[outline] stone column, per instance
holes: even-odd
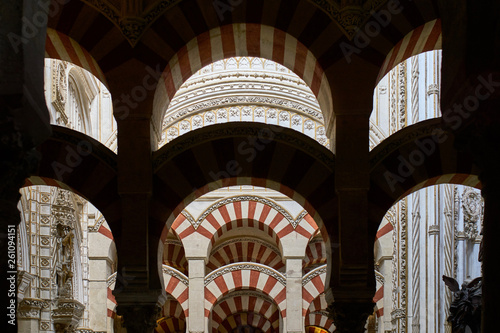
[[[161,285],[158,267],[158,246],[159,234],[155,235],[150,232],[150,200],[152,187],[150,117],[137,114],[131,114],[118,122],[118,189],[121,199],[121,229],[115,233],[118,260],[117,281],[113,293],[117,301],[117,314],[123,317],[123,324],[127,329],[128,333],[137,332],[152,332],[156,325],[157,320],[166,295]]]
[[[304,320],[302,312],[302,266],[303,258],[286,258],[286,328],[286,332],[290,333],[303,332],[304,330]]]
[[[188,302],[189,307],[188,328],[188,332],[194,333],[203,332],[208,332],[208,323],[205,317],[205,311],[204,307],[205,303],[205,288],[204,284],[205,274],[205,258],[188,258],[189,283]]]
[[[330,307],[330,312],[338,331],[354,333],[363,332],[368,316],[372,314],[374,305],[372,300],[375,293],[374,258],[373,247],[376,230],[370,230],[368,222],[368,199],[369,177],[368,158],[369,136],[369,114],[365,114],[362,110],[338,110],[335,120],[335,151],[336,155],[335,188],[338,199],[338,230],[332,230],[327,226],[332,243],[332,263],[333,269],[331,274],[330,289],[327,294],[330,302],[333,298],[334,302]]]
[[[498,255],[500,252],[500,243],[497,238],[500,234],[500,177],[499,168],[493,173],[482,173],[481,180],[483,186],[482,193],[484,200],[483,242],[482,245],[482,271],[483,275],[482,298],[482,332],[493,332],[498,330],[498,314],[500,311],[499,299],[500,301],[500,284],[498,270]]]

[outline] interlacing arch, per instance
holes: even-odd
[[[224,333],[234,332],[236,329],[243,328],[252,328],[256,331],[253,332],[261,332],[266,333],[279,332],[272,327],[272,322],[266,318],[254,312],[243,312],[231,315],[222,322],[219,326],[219,332]],[[247,330],[243,330],[244,333]]]
[[[278,307],[282,315],[285,316],[286,306],[286,279],[283,274],[269,267],[254,263],[238,263],[225,266],[208,274],[205,278],[205,316],[209,317],[212,309],[217,300],[233,291],[244,289],[258,290],[271,298]]]
[[[251,23],[237,23],[215,28],[199,35],[184,46],[171,58],[162,75],[163,82],[159,83],[155,93],[152,123],[158,136],[159,135],[163,118],[170,102],[181,85],[191,76],[203,67],[216,61],[231,57],[244,56],[258,57],[272,60],[290,69],[307,83],[317,98],[322,110],[331,112],[332,106],[330,88],[325,74],[314,55],[300,42],[294,37],[283,31],[273,27]]]

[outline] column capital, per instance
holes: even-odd
[[[330,318],[334,321],[336,328],[335,332],[344,333],[361,333],[365,332],[365,327],[368,317],[373,313],[373,309],[375,305],[372,301],[358,302],[354,302],[335,301],[328,308]]]
[[[117,314],[123,317],[123,323],[122,325],[126,328],[128,333],[152,333],[157,324],[156,322],[161,312],[161,308],[159,304],[155,303],[149,303],[147,304],[134,304],[118,305],[117,310]]]

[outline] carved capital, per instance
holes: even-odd
[[[40,309],[41,309],[43,305],[43,301],[39,299],[29,298],[25,298],[19,303],[18,310],[18,318],[21,319],[40,319]]]
[[[84,305],[77,301],[72,299],[62,299],[62,298],[57,301],[56,308],[52,312],[52,317],[56,331],[57,332],[71,332],[77,327],[79,322],[83,315],[85,307]]]
[[[344,333],[360,333],[365,332],[365,327],[368,317],[373,313],[374,303],[372,302],[354,302],[335,301],[328,308],[330,318],[334,321],[336,328],[335,332]]]
[[[144,333],[149,332],[153,332],[153,330],[156,326],[161,310],[160,306],[157,304],[135,304],[131,305],[118,305],[117,310],[117,314],[123,317],[123,325],[127,330],[129,332]]]

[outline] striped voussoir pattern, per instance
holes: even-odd
[[[383,243],[386,242],[392,242],[391,236],[391,232],[395,229],[388,219],[384,218],[376,234],[375,238],[375,242]],[[373,298],[373,302],[375,303],[375,313],[377,317],[383,316],[384,310],[384,304],[383,300],[384,292],[384,285],[377,277],[376,282],[376,292]],[[383,276],[379,274],[381,273],[376,272],[374,273],[380,276],[383,280]]]
[[[116,154],[94,139],[82,133],[63,127],[52,125],[52,135],[37,148],[41,155],[38,167],[33,176],[26,180],[24,186],[39,185],[47,185],[69,190],[81,196],[93,204],[105,218],[111,230],[119,219],[119,197],[117,191],[117,161]]]
[[[334,332],[335,326],[332,320],[328,318],[327,311],[328,304],[326,301],[324,293],[320,293],[311,303],[308,309],[306,314],[304,323],[306,327],[311,326],[321,327],[330,332]]]
[[[222,244],[212,251],[209,257],[209,261],[207,264],[207,268],[211,271],[226,265],[237,262],[256,262],[270,267],[276,270],[281,270],[285,267],[279,249],[270,246],[264,242],[254,239],[235,239]]]
[[[192,131],[170,142],[154,154],[154,192],[152,200],[152,215],[154,221],[158,223],[159,232],[165,231],[188,204],[201,195],[217,188],[238,185],[252,185],[276,190],[296,201],[305,209],[321,229],[323,222],[335,221],[334,199],[331,194],[334,178],[334,157],[331,152],[306,136],[293,130],[271,125],[256,123],[240,123],[236,122],[209,126]],[[276,231],[280,236],[290,233],[293,228],[287,223],[276,220]],[[206,236],[211,238],[215,227],[208,221],[204,221],[198,229],[207,229]],[[195,232],[194,228],[186,224],[186,228],[182,230],[178,229],[177,233],[181,239],[191,233]],[[257,138],[265,143],[262,150],[254,149],[248,138]],[[309,234],[313,231],[310,225],[302,224],[297,229],[299,233]],[[241,147],[249,149],[251,155],[241,151]],[[265,221],[273,214],[270,210]],[[222,219],[214,224],[223,223]],[[264,217],[260,210],[260,216]]]
[[[205,316],[209,317],[214,304],[222,297],[232,291],[244,289],[256,290],[261,292],[270,297],[278,307],[283,317],[286,317],[286,298],[285,277],[277,271],[265,266],[253,263],[240,263],[226,266],[209,274],[205,279]]]
[[[217,303],[212,310],[212,332],[231,332],[233,327],[226,325],[231,322],[231,317],[233,314],[248,313],[248,315],[260,316],[261,321],[258,326],[252,325],[252,326],[261,328],[265,332],[277,332],[279,328],[279,310],[277,305],[260,297],[257,295],[237,295],[237,296],[229,298]]]
[[[158,85],[155,95],[154,113],[159,119],[153,119],[155,123],[161,123],[168,105],[181,85],[191,76],[203,67],[216,61],[230,57],[244,56],[259,57],[269,59],[281,64],[288,68],[304,80],[318,99],[320,106],[329,107],[330,103],[330,89],[323,70],[315,57],[309,49],[294,37],[279,29],[264,25],[252,23],[237,23],[222,26],[203,33],[192,39],[173,56],[162,74],[163,84]]]
[[[188,280],[186,276],[179,271],[178,271],[170,267],[167,269],[163,269],[163,276],[165,288],[165,291],[175,299],[180,305],[183,310],[186,317],[188,316]],[[163,267],[166,268],[165,264]]]
[[[385,214],[395,203],[404,197],[424,187],[446,183],[450,184],[465,185],[480,188],[479,171],[473,160],[471,155],[457,150],[454,146],[454,140],[451,134],[443,131],[441,127],[441,118],[427,120],[405,128],[392,135],[370,152],[370,174],[371,184],[369,192],[370,212],[370,218],[374,226],[375,233]]]
[[[242,328],[249,327],[257,328],[261,331],[265,333],[272,333],[280,331],[273,328],[271,322],[266,318],[258,314],[252,312],[248,313],[242,312],[244,313],[239,313],[233,314],[226,319],[223,323],[218,326],[218,332],[225,333],[235,332]]]
[[[185,332],[186,330],[186,325],[185,320],[181,319],[177,317],[164,317],[157,321],[157,326],[155,327],[154,332],[159,333]]]
[[[327,261],[327,257],[325,243],[318,239],[310,242],[306,249],[306,255],[303,261],[303,269],[307,272],[309,271],[311,266],[321,264],[325,264]]]
[[[186,258],[184,249],[181,242],[171,242],[167,240],[164,244],[163,264],[173,267],[182,272],[183,274],[187,274],[188,268],[188,263]]]
[[[387,56],[380,70],[377,82],[378,82],[398,64],[411,57],[427,51],[437,50],[442,48],[442,42],[441,19],[435,19],[418,27],[409,33],[398,43],[394,47]]]
[[[106,79],[97,62],[81,45],[71,38],[66,35],[51,28],[47,28],[47,34],[45,48],[45,57],[66,61],[78,66],[90,72],[104,84],[107,85]]]
[[[211,240],[212,245],[226,232],[236,228],[245,227],[257,228],[272,237],[278,246],[279,240],[293,233],[298,234],[298,237],[304,237],[309,239],[315,230],[311,224],[312,218],[303,218],[299,223],[295,229],[289,220],[280,211],[268,204],[252,200],[243,200],[237,201],[232,201],[219,207],[212,211],[208,211],[201,215],[205,217],[197,228],[189,228],[186,223],[191,223],[186,219],[181,217],[173,226],[176,232],[181,240],[192,233],[197,232],[205,236]],[[178,223],[183,220],[184,225]]]
[[[170,296],[168,296],[166,301],[163,306],[161,312],[161,317],[166,317],[177,318],[183,320],[185,320],[185,315],[184,310],[181,306],[178,301]]]
[[[306,315],[309,308],[311,304],[320,294],[324,293],[325,289],[326,271],[326,265],[324,265],[319,267],[304,275],[303,280],[302,296],[303,304],[302,311],[304,316]]]

